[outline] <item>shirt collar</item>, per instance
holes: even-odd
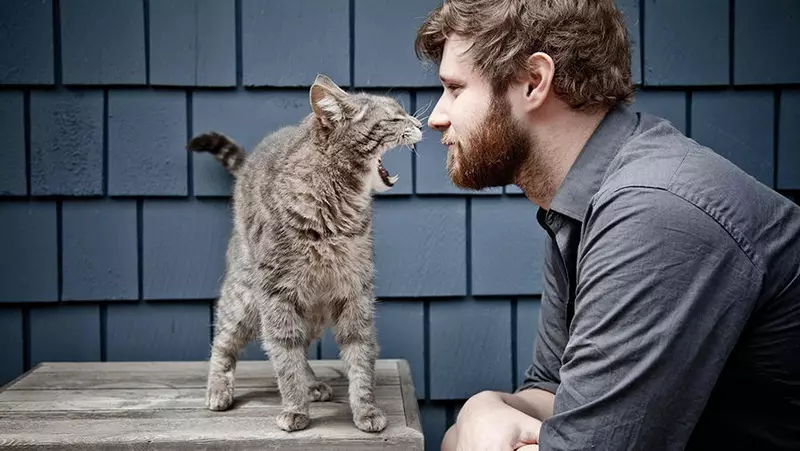
[[[638,124],[638,115],[624,105],[619,105],[608,112],[591,136],[571,167],[550,204],[550,209],[568,216],[573,219],[582,222],[592,197],[599,189],[611,160],[616,156],[617,152],[622,145],[630,136]]]

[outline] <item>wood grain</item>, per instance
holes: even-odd
[[[204,407],[207,362],[161,362],[43,363],[9,385],[0,394],[0,447],[35,449],[92,450],[99,449],[223,449],[423,450],[423,439],[414,387],[407,361],[384,359],[376,363],[377,384],[376,395],[379,406],[385,410],[389,424],[385,430],[376,434],[362,432],[354,426],[348,400],[347,381],[342,362],[338,360],[310,361],[311,366],[321,379],[329,382],[335,391],[333,401],[311,404],[311,425],[306,430],[289,433],[277,429],[274,419],[281,408],[271,361],[243,361],[238,365],[234,408],[224,412],[211,412]]]

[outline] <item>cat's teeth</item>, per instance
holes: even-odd
[[[396,175],[388,177],[388,179],[393,186],[398,180],[400,178]]]
[[[410,149],[413,150],[415,149],[415,143],[414,145],[413,143],[409,145]]]

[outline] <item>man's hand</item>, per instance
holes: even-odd
[[[461,410],[454,428],[453,435],[450,439],[454,441],[454,449],[459,451],[486,450],[510,451],[516,450],[525,445],[537,443],[541,422],[504,402],[502,394],[489,391],[476,394],[466,402]]]

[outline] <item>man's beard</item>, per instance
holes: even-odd
[[[459,138],[455,143],[456,149],[447,153],[447,171],[453,183],[460,188],[479,190],[487,187],[502,186],[513,183],[517,174],[529,153],[537,153],[532,147],[531,138],[513,118],[508,100],[501,95],[493,95],[487,114],[481,123],[474,127],[472,132],[462,142]]]

